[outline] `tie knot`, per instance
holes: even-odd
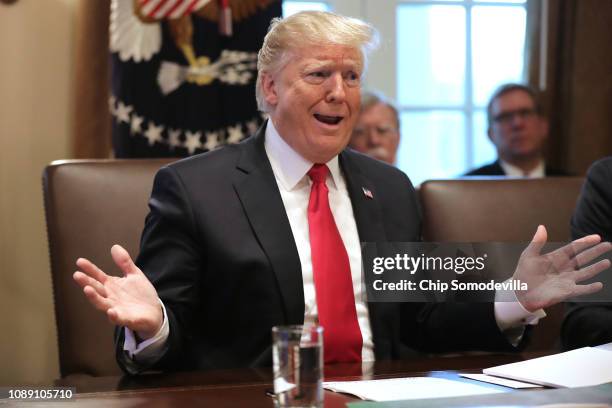
[[[329,171],[328,167],[324,164],[314,164],[312,168],[307,173],[310,178],[313,182],[314,183],[325,183],[327,175]]]

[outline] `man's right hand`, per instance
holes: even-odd
[[[110,321],[117,325],[126,327],[134,331],[141,340],[145,340],[154,336],[163,324],[163,312],[155,288],[139,268],[135,265],[127,251],[119,245],[114,245],[111,249],[111,255],[115,264],[122,270],[124,277],[109,276],[87,259],[80,258],[75,262],[80,270],[74,273],[73,278],[82,288],[89,301],[99,310],[105,313]]]

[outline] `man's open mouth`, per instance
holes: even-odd
[[[339,123],[343,118],[342,116],[333,116],[318,114],[314,114],[314,117],[319,121],[329,125],[335,125]]]

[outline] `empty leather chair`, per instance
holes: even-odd
[[[44,170],[43,185],[58,339],[61,377],[78,374],[97,376],[116,374],[120,372],[114,358],[113,327],[102,314],[91,306],[72,277],[76,267],[75,262],[78,257],[88,258],[109,274],[118,275],[122,273],[115,266],[110,256],[110,247],[116,243],[121,244],[135,257],[138,253],[140,236],[148,210],[147,203],[156,171],[172,160],[166,159],[146,160],[74,160],[53,162]]]
[[[575,177],[524,179],[495,178],[442,180],[425,181],[420,188],[419,195],[424,218],[423,233],[424,240],[434,242],[529,242],[540,224],[547,228],[549,242],[565,242],[570,240],[569,223],[584,179]],[[559,304],[546,310],[548,316],[540,322],[534,331],[528,350],[549,350],[557,348],[560,324],[563,312],[563,305]]]

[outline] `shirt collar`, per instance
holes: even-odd
[[[506,174],[507,176],[514,177],[537,178],[545,177],[545,165],[542,159],[535,168],[526,174],[524,172],[522,169],[500,159],[499,161],[500,165]]]
[[[274,173],[281,186],[287,191],[292,191],[302,181],[306,182],[310,180],[306,175],[314,163],[311,162],[303,157],[290,146],[280,135],[276,129],[271,119],[269,119],[266,127],[264,144],[266,152]],[[338,156],[336,155],[326,164],[330,171],[328,178],[331,177],[331,182],[327,186],[335,189],[340,181],[340,172]]]

